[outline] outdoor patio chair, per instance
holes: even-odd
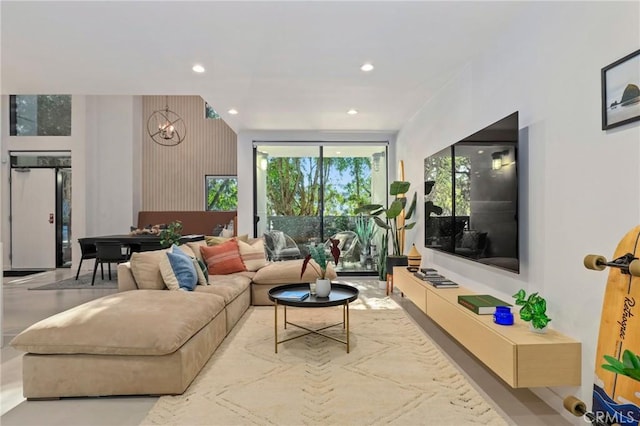
[[[293,239],[282,231],[275,230],[273,231],[268,231],[264,233],[265,246],[269,260],[272,261],[288,260],[293,259],[300,259],[302,256],[299,247]]]

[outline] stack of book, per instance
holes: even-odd
[[[424,281],[437,288],[457,288],[458,284],[437,273],[436,269],[424,268],[414,273],[414,276]]]
[[[477,314],[483,315],[484,314],[493,314],[495,311],[497,306],[505,306],[510,307],[511,305],[493,296],[484,294],[476,294],[472,295],[458,295],[458,303]]]

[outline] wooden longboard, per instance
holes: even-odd
[[[594,425],[609,425],[616,424],[638,426],[640,418],[640,276],[640,259],[640,225],[625,234],[619,243],[614,253],[613,260],[608,262],[603,256],[589,255],[585,257],[585,266],[590,269],[603,270],[608,267],[609,272],[604,295],[596,355],[592,406],[591,413],[583,413]],[[573,409],[577,400],[573,398],[569,404]],[[567,404],[565,399],[565,407],[576,414]],[[585,411],[583,403],[581,408]]]

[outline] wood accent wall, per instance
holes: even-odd
[[[143,96],[142,182],[142,210],[163,211],[203,211],[205,207],[205,175],[237,175],[237,134],[221,119],[205,119],[205,101],[199,96]],[[146,129],[148,119],[153,112],[165,107],[166,98],[170,110],[176,112],[185,122],[187,131],[185,140],[179,145],[171,147],[158,145],[149,136]]]

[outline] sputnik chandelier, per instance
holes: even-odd
[[[185,139],[186,133],[186,126],[183,119],[176,113],[170,110],[168,106],[168,97],[165,95],[165,108],[153,112],[150,116],[147,122],[147,131],[152,140],[156,143],[163,146],[175,146],[179,144]]]

